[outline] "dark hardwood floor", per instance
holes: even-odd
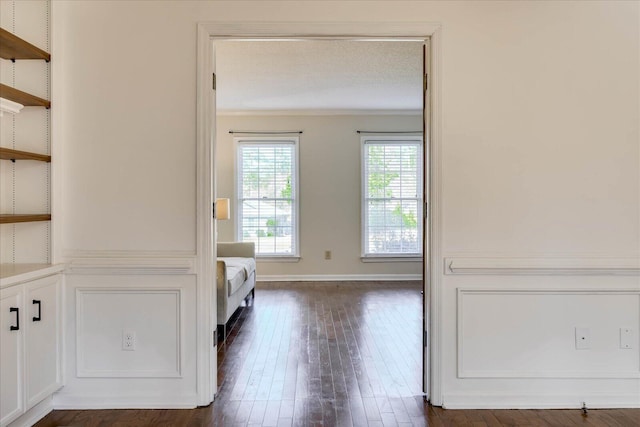
[[[445,410],[425,404],[421,394],[421,299],[419,283],[333,283],[259,283],[255,298],[232,319],[227,340],[218,349],[218,376],[219,392],[213,405],[192,410],[128,410],[54,411],[38,423],[36,427],[151,426],[496,426],[640,426],[640,410],[592,410],[584,417],[579,410]]]

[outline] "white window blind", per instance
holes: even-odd
[[[363,165],[363,199],[362,203],[363,221],[363,256],[420,256],[422,252],[423,170],[422,139],[404,137],[400,139],[390,138],[380,139],[368,137],[362,139]]]
[[[237,223],[237,241],[255,242],[257,256],[298,256],[298,159],[297,150],[298,138],[237,138],[237,180],[238,184]]]

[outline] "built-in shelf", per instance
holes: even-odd
[[[8,59],[13,61],[17,59],[40,59],[49,62],[50,60],[50,54],[4,29],[0,28],[0,57],[4,59]]]
[[[46,100],[30,94],[11,87],[4,84],[0,84],[0,97],[5,98],[23,105],[26,106],[39,106],[47,108],[50,108],[50,101]]]
[[[0,214],[0,224],[22,223],[27,222],[50,221],[52,216],[49,214]]]
[[[24,282],[59,273],[64,270],[64,265],[12,263],[0,264],[0,288],[17,285]],[[49,53],[41,49],[4,29],[0,27],[0,58],[13,61],[22,60],[43,60],[50,63],[51,57]],[[4,113],[18,114],[23,107],[43,107],[48,109],[52,106],[50,101],[1,83],[0,84],[0,116]],[[27,160],[51,163],[51,156],[42,154],[0,147],[0,160],[22,161]],[[46,222],[51,221],[51,214],[0,214],[0,224],[11,224],[35,222]]]
[[[0,147],[0,159],[5,160],[13,160],[11,161],[20,160],[32,160],[46,162],[51,162],[51,155],[46,155],[28,152],[16,150],[5,148]]]

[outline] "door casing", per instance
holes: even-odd
[[[441,315],[440,302],[442,269],[441,254],[441,202],[442,197],[441,142],[441,113],[440,108],[441,76],[440,67],[441,27],[439,23],[427,22],[318,22],[204,22],[197,25],[197,268],[197,388],[199,405],[207,405],[214,400],[216,388],[216,298],[215,271],[213,267],[215,256],[215,222],[212,216],[212,206],[215,200],[215,139],[216,133],[215,110],[215,92],[212,88],[212,75],[215,71],[214,41],[222,39],[274,38],[352,40],[380,39],[409,40],[428,40],[427,72],[429,85],[424,108],[425,120],[428,124],[424,134],[427,184],[425,195],[429,213],[425,225],[425,255],[429,258],[424,261],[424,304],[425,328],[428,332],[427,352],[424,358],[424,376],[425,392],[433,405],[442,405],[441,376]]]

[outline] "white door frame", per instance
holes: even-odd
[[[429,262],[424,264],[432,267],[431,271],[424,271],[427,297],[430,302],[427,312],[430,318],[429,345],[428,394],[433,405],[442,405],[441,378],[441,279],[442,275],[441,248],[441,202],[442,198],[441,141],[441,61],[440,57],[441,39],[440,23],[423,22],[216,22],[204,22],[197,25],[197,261],[197,388],[199,405],[207,405],[213,400],[216,389],[216,352],[214,336],[216,325],[216,290],[214,265],[215,253],[215,225],[212,216],[212,205],[215,199],[215,167],[214,154],[216,129],[215,124],[215,97],[212,88],[212,74],[214,70],[213,39],[236,38],[320,38],[327,39],[380,38],[402,38],[423,39],[430,38],[431,74],[429,78],[431,101],[431,121],[429,155],[430,168],[429,211],[428,225],[431,231]]]

